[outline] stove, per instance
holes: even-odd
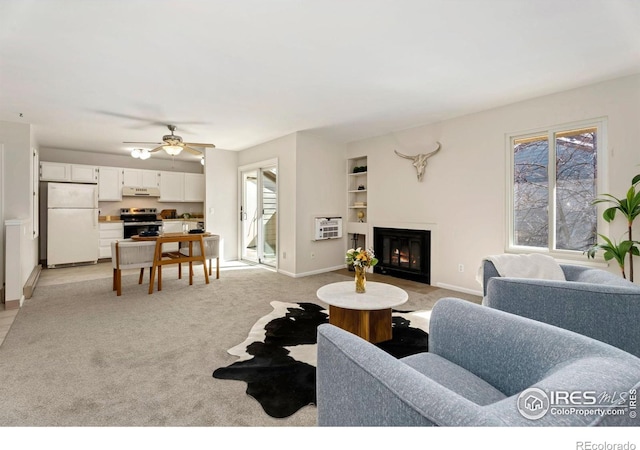
[[[159,233],[162,225],[162,220],[158,220],[157,212],[156,208],[122,208],[120,211],[120,218],[123,222],[124,226],[124,238],[129,238],[134,235]]]

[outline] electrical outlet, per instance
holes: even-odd
[[[282,254],[282,258],[285,259],[286,259],[286,252],[283,252]]]
[[[464,272],[464,266],[463,264],[459,264],[458,266],[458,270],[460,273]]]

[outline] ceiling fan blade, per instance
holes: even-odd
[[[160,146],[155,148],[151,150],[149,150],[150,153],[159,152],[157,151],[163,150],[163,145]]]
[[[198,147],[211,148],[215,148],[215,145],[213,144],[199,143],[184,143],[184,145],[187,145],[193,147]]]
[[[157,118],[143,117],[127,114],[102,110],[92,110],[94,113],[108,116],[140,122],[143,122],[135,126],[129,126],[129,128],[144,128],[152,126],[161,126],[165,127],[169,124],[175,123],[180,125],[180,129],[184,125],[210,125],[209,122],[194,121],[158,120]],[[158,110],[156,115],[161,116],[165,115]]]
[[[202,156],[203,154],[203,152],[196,149],[190,147],[184,144],[183,149],[186,151],[190,153],[198,156]]]
[[[165,144],[162,142],[122,142],[125,144],[132,144],[149,145],[160,145]]]
[[[110,116],[120,118],[131,120],[141,121],[153,123],[155,119],[145,117],[141,117],[132,115],[109,111],[101,110],[96,110],[92,111],[98,114]]]

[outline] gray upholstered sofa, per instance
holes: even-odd
[[[600,340],[640,357],[640,287],[614,274],[603,270],[573,265],[560,265],[567,281],[501,277],[491,261],[483,260],[483,305],[554,325]]]
[[[627,409],[623,415],[554,414],[547,403],[547,413],[535,420],[521,413],[518,404],[528,414],[545,412],[529,402],[542,392],[583,392],[587,390],[618,395],[640,387],[640,359],[616,348],[573,332],[459,299],[447,298],[438,301],[432,311],[429,334],[429,351],[401,359],[397,359],[355,335],[328,324],[318,327],[317,401],[319,426],[565,426],[640,425],[640,420],[632,418]],[[617,406],[611,403],[603,405],[603,410],[610,411]]]

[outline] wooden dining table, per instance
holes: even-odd
[[[207,232],[201,233],[181,233],[164,233],[157,236],[143,236],[135,235],[130,238],[139,241],[155,241],[156,244],[153,264],[150,277],[149,290],[149,294],[153,294],[156,272],[158,276],[158,291],[162,291],[162,266],[169,264],[179,264],[179,278],[182,278],[181,263],[189,263],[189,284],[193,285],[193,277],[192,262],[197,261],[202,262],[206,284],[209,284],[209,278],[206,265],[205,252],[203,237],[211,235]],[[178,250],[174,251],[164,252],[162,246],[168,243],[178,243]],[[180,252],[180,243],[188,242],[189,254],[185,255]],[[197,243],[200,247],[199,255],[194,255],[193,250],[194,243]]]

